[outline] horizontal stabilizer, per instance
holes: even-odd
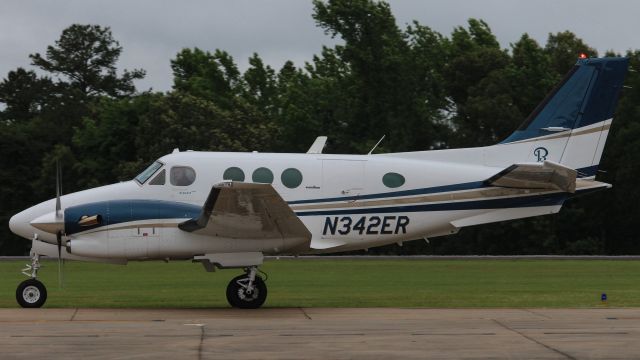
[[[486,180],[484,184],[509,188],[532,189],[539,189],[558,190],[571,193],[575,193],[577,172],[576,170],[551,161],[546,161],[539,163],[514,164]]]

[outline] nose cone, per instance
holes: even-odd
[[[29,211],[25,210],[11,217],[9,221],[9,227],[11,231],[15,234],[24,238],[29,239],[33,237],[33,228],[30,224],[31,219],[29,215]]]
[[[31,221],[30,220],[30,225],[40,230],[50,233],[54,234],[60,231],[64,231],[64,220],[61,214],[54,211],[43,215]]]

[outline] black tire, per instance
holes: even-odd
[[[226,296],[228,301],[231,306],[243,309],[257,309],[263,305],[267,296],[267,288],[265,283],[260,276],[256,276],[254,280],[254,290],[251,294],[247,294],[244,287],[237,282],[248,282],[248,275],[240,275],[231,280],[227,287]]]
[[[28,279],[19,284],[16,291],[16,299],[19,305],[24,308],[38,308],[42,307],[45,302],[47,298],[47,294],[46,287],[39,281],[35,279]]]

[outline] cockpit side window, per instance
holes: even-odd
[[[138,183],[142,185],[143,184],[159,169],[163,166],[163,163],[156,161],[148,167],[142,172],[137,176],[136,176],[134,180],[138,182]]]
[[[165,169],[162,169],[149,183],[149,185],[165,185],[166,171]]]
[[[175,186],[187,186],[193,184],[196,178],[196,174],[194,169],[190,167],[184,166],[175,166],[171,168],[170,175],[170,183]]]

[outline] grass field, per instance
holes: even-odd
[[[269,294],[265,306],[272,307],[435,307],[450,308],[473,307],[640,307],[640,261],[576,260],[288,260],[268,261],[261,268],[270,275],[267,282]],[[65,263],[64,288],[60,290],[57,280],[57,262],[45,261],[38,277],[48,286],[48,300],[44,307],[167,308],[194,308],[227,307],[225,291],[228,280],[239,274],[240,270],[226,270],[213,273],[206,273],[201,265],[188,262],[133,262],[126,266],[71,262]],[[15,290],[18,283],[27,278],[19,273],[25,261],[0,261],[0,307],[16,307]],[[601,304],[600,296],[604,291],[609,299],[607,304]]]

